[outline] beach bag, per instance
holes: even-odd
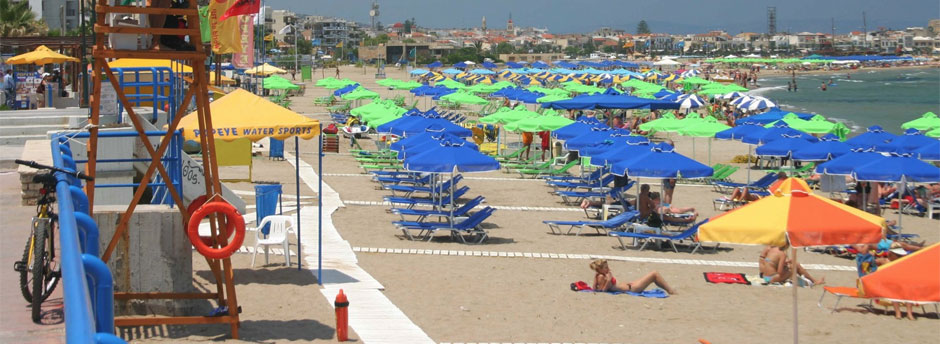
[[[338,133],[338,129],[334,122],[332,123],[327,126],[327,127],[323,129],[323,133],[328,134],[336,134]]]
[[[649,216],[646,221],[646,225],[651,227],[658,228],[662,227],[663,226],[663,222],[661,216],[656,212],[652,212]]]
[[[593,290],[593,288],[583,281],[576,281],[578,282],[571,283],[570,287],[572,291],[576,291]]]

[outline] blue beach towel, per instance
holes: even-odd
[[[624,294],[629,295],[650,298],[667,298],[668,294],[664,290],[660,289],[653,289],[649,290],[646,290],[638,293],[634,292],[624,291],[611,291],[599,292],[601,293],[605,293],[613,295],[620,295]],[[580,292],[591,292],[593,293],[598,292],[589,287],[586,283],[582,281],[575,282],[577,283],[572,283],[571,288],[572,290]]]

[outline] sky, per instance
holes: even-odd
[[[387,26],[413,17],[419,26],[437,28],[462,28],[479,27],[483,16],[487,17],[487,26],[491,28],[504,28],[511,12],[516,27],[546,27],[551,33],[576,33],[589,32],[604,26],[634,32],[639,21],[645,19],[653,32],[680,34],[722,30],[732,34],[743,32],[767,32],[767,6],[775,6],[777,14],[777,31],[801,32],[806,31],[830,33],[834,18],[836,34],[863,30],[862,12],[866,11],[868,31],[872,31],[880,27],[899,29],[914,26],[926,27],[929,19],[940,18],[940,0],[792,0],[784,1],[762,0],[655,0],[638,1],[618,0],[410,0],[379,0],[380,15],[376,20]],[[301,14],[335,16],[363,23],[370,23],[368,13],[373,0],[263,0],[264,5],[276,9],[286,9]]]

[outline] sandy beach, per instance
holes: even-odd
[[[378,204],[388,192],[380,190],[347,154],[328,154],[324,160],[324,178],[347,204],[332,216],[342,236],[361,251],[357,254],[361,266],[386,286],[385,294],[436,342],[527,342],[568,341],[690,343],[702,338],[716,343],[790,342],[792,333],[792,289],[787,287],[708,284],[703,278],[702,272],[733,272],[757,275],[756,261],[761,248],[754,246],[723,245],[716,251],[711,243],[702,253],[689,254],[685,245],[679,251],[622,249],[616,239],[601,235],[561,236],[551,234],[542,220],[585,219],[579,208],[563,204],[544,183],[501,172],[467,174],[463,184],[471,188],[465,199],[480,195],[486,197],[486,205],[500,208],[486,223],[491,238],[481,245],[458,244],[442,235],[428,243],[407,240],[390,224],[399,217],[386,211],[389,206]],[[805,342],[821,343],[902,341],[907,342],[928,342],[940,336],[935,313],[918,321],[897,321],[893,316],[866,312],[857,305],[868,302],[848,299],[840,305],[849,310],[833,314],[815,305],[823,290],[818,287],[798,290],[800,335]],[[569,283],[593,278],[588,258],[603,256],[610,258],[612,271],[623,279],[637,278],[639,274],[656,269],[679,291],[679,295],[658,299],[571,292]],[[855,286],[854,261],[801,250],[799,259],[814,276],[825,276],[828,286]],[[721,213],[712,207],[712,200],[720,196],[709,187],[679,184],[673,205],[695,207],[704,218]],[[312,99],[328,94],[308,82],[305,96],[294,98],[293,110],[328,123],[324,108],[312,106]],[[918,234],[929,243],[940,240],[937,221],[905,214],[903,221],[905,232]],[[746,154],[747,146],[737,142],[714,141],[711,146],[711,163],[729,163],[734,156]],[[390,91],[375,84],[372,69],[345,67],[340,74],[388,97],[406,92]],[[692,157],[692,143],[689,138],[672,136],[679,152]],[[705,139],[696,139],[694,158],[707,162]],[[403,71],[387,68],[388,78],[407,79]],[[507,257],[514,253],[539,253],[549,258]],[[431,250],[431,254],[368,252],[370,248],[385,252]],[[312,152],[317,148],[314,142],[303,141],[301,151]],[[746,168],[742,167],[731,179],[746,181]],[[658,180],[640,180],[658,190]],[[896,220],[896,212],[886,210],[884,217]],[[301,153],[301,158],[313,162],[315,155]],[[367,149],[374,147],[367,139],[360,143]],[[752,170],[751,180],[765,173]],[[831,307],[835,299],[829,297],[824,306]],[[483,257],[483,251],[498,257]],[[511,142],[519,135],[509,134]]]

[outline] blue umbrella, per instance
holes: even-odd
[[[410,74],[415,75],[419,75],[428,73],[429,71],[422,69],[418,68],[420,69],[415,69],[410,72]]]
[[[458,142],[445,140],[440,142],[437,146],[429,148],[423,152],[412,155],[404,159],[404,166],[408,171],[439,173],[470,172],[479,172],[497,170],[500,168],[499,162],[492,157],[486,155],[466,145],[466,142]]]
[[[461,138],[451,134],[438,131],[433,131],[433,129],[420,134],[407,137],[400,140],[389,145],[389,149],[393,151],[403,152],[410,148],[419,146],[431,142],[438,142],[442,140],[463,141]],[[471,142],[466,142],[466,145],[471,148],[478,149],[478,146]]]
[[[355,84],[350,84],[346,86],[336,90],[333,93],[334,96],[341,96],[345,94],[353,91],[361,85],[357,83],[353,83]]]
[[[590,165],[603,166],[632,158],[639,155],[646,154],[652,147],[648,144],[613,144],[611,148],[604,152],[590,156]]]
[[[448,133],[460,137],[468,137],[472,136],[472,132],[470,129],[464,128],[453,123],[448,120],[441,118],[418,118],[418,119],[404,124],[397,128],[393,128],[389,131],[393,134],[400,136],[407,136],[416,135],[426,131],[439,131]]]
[[[653,94],[654,97],[658,99],[662,99],[665,97],[670,96],[676,94],[676,92],[673,92],[667,89],[663,89]]]
[[[757,155],[761,156],[784,157],[788,157],[795,151],[811,147],[812,143],[798,136],[794,137],[783,135],[784,139],[774,140],[759,147],[755,151]]]
[[[777,108],[773,108],[768,111],[763,113],[743,118],[737,120],[737,124],[745,124],[766,125],[779,120],[783,119],[783,117],[790,113],[796,114],[800,119],[809,120],[815,115],[807,113],[793,112],[784,110]],[[748,99],[740,96],[731,102],[733,104],[737,101],[743,99]]]
[[[454,68],[466,68],[467,66],[468,65],[464,62],[458,62],[453,65]]]
[[[841,156],[850,152],[851,146],[843,142],[828,140],[821,140],[820,142],[812,143],[807,147],[795,150],[792,154],[793,159],[803,161],[824,161]]]
[[[881,153],[875,152],[871,150],[855,149],[847,153],[842,155],[827,162],[817,165],[815,171],[816,173],[834,175],[851,175],[855,167],[860,166],[872,161],[884,157]]]
[[[879,159],[875,159],[856,167],[853,174],[857,180],[864,181],[889,182],[940,182],[940,169],[930,164],[913,157],[897,155],[893,155],[883,156]]]
[[[545,68],[549,68],[550,66],[546,63],[540,60],[540,61],[533,62],[531,66],[534,68],[540,68],[544,69]]]
[[[440,61],[436,61],[432,63],[426,65],[427,68],[435,68],[442,67],[443,65]]]
[[[744,124],[746,125],[738,125],[732,128],[716,133],[715,138],[719,139],[734,140],[742,140],[745,136],[750,135],[759,135],[759,134],[767,131],[768,129],[762,126],[758,125]]]
[[[585,134],[590,132],[592,128],[599,128],[606,127],[606,125],[598,121],[592,117],[582,117],[573,123],[558,129],[552,132],[553,137],[560,140],[568,140]]]
[[[762,144],[783,138],[785,134],[790,137],[802,137],[812,142],[819,141],[815,137],[800,131],[791,128],[784,122],[780,121],[771,128],[764,132],[760,133],[754,133],[744,136],[742,142],[750,144]]]
[[[896,138],[897,136],[883,130],[882,127],[876,125],[868,128],[866,132],[849,139],[844,142],[855,148],[859,148],[868,149],[887,142]]]
[[[512,62],[506,62],[506,66],[509,68],[517,69],[525,67],[523,65],[518,63]]]
[[[582,135],[566,140],[565,144],[565,148],[571,150],[578,150],[606,140],[610,140],[614,141],[618,138],[624,138],[630,136],[630,132],[622,129],[614,129],[607,127],[594,127]]]
[[[469,72],[469,73],[474,74],[489,75],[496,74],[496,73],[490,70],[486,69],[474,69]]]
[[[933,143],[917,149],[913,151],[914,156],[922,160],[929,161],[940,161],[940,141],[935,141]]]
[[[891,152],[903,154],[910,153],[918,148],[936,143],[938,140],[924,136],[923,134],[916,129],[908,129],[904,134],[893,139],[889,142],[875,145],[876,150],[884,152]]]
[[[714,173],[712,168],[675,152],[671,146],[664,144],[652,145],[649,151],[631,158],[614,163],[610,172],[619,175],[627,175],[638,178],[655,178],[659,179],[676,178],[700,178],[710,176]]]
[[[441,73],[446,74],[458,74],[464,72],[460,70],[453,68],[449,68],[442,71],[441,72]]]
[[[482,65],[483,67],[489,69],[494,69],[498,68],[498,66],[492,62],[486,61],[482,63]]]

